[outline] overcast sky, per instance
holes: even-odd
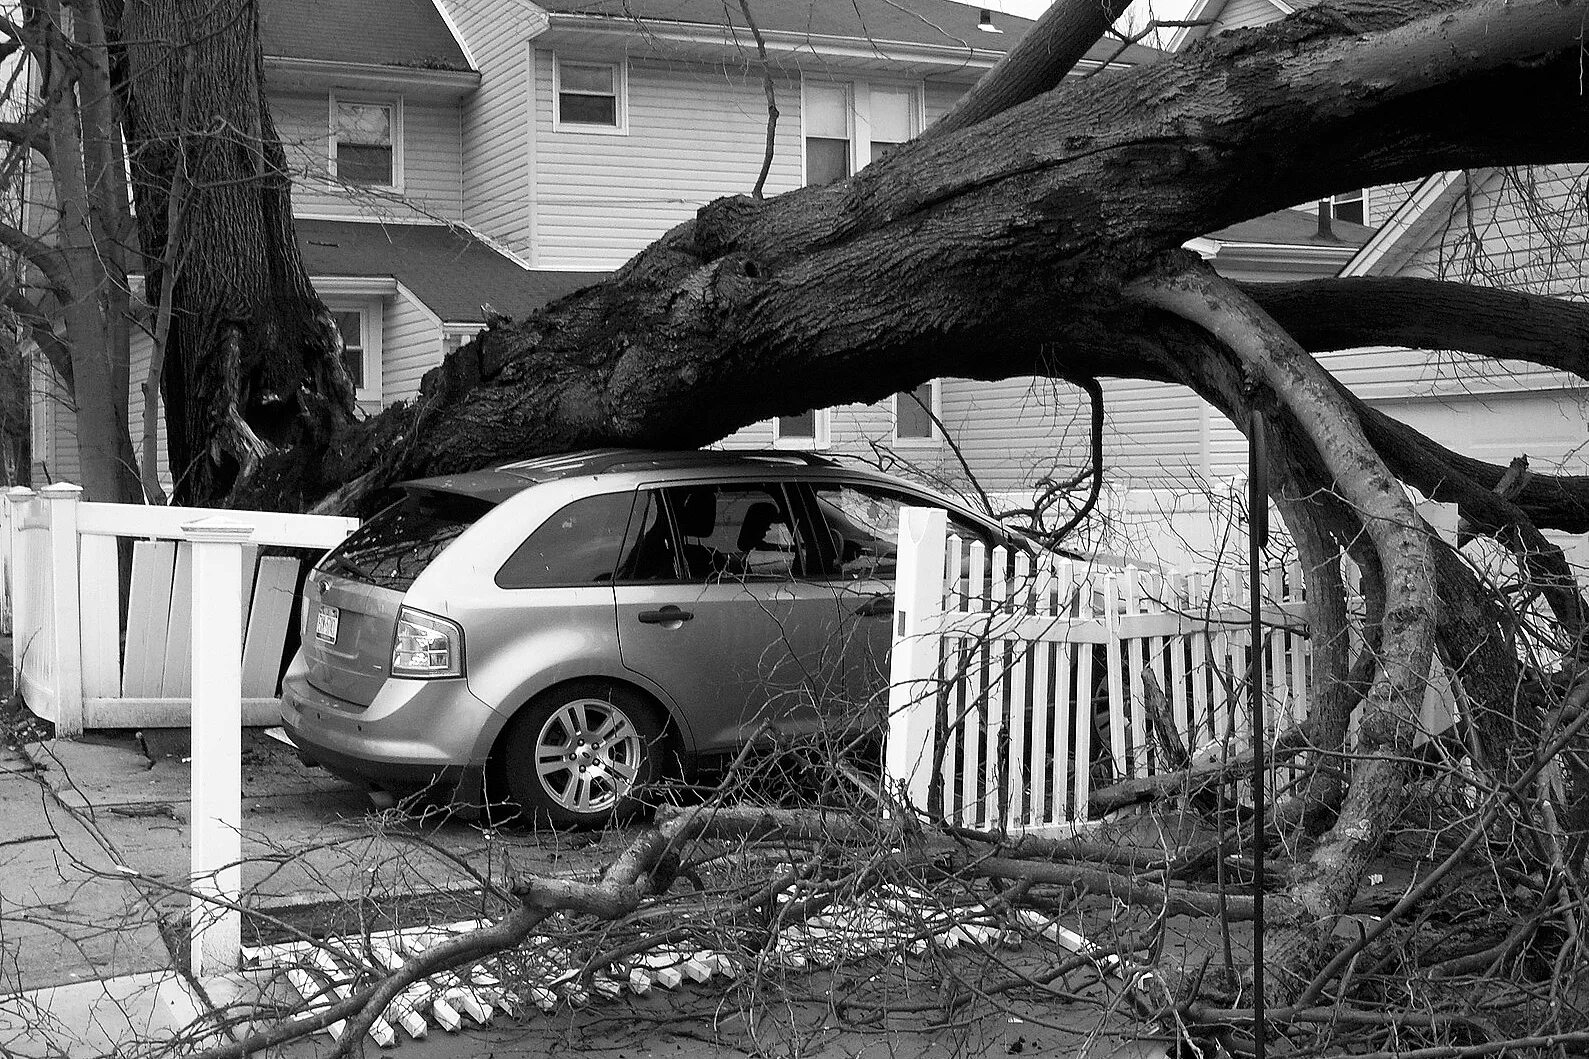
[[[1180,19],[1191,5],[1191,0],[1137,0],[1127,14],[1129,24],[1141,26],[1152,17],[1169,20]],[[1052,0],[955,0],[970,6],[1002,11],[1028,18],[1035,19],[1049,6]]]

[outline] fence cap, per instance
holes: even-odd
[[[184,523],[181,528],[185,539],[193,542],[212,543],[246,543],[254,532],[254,526],[221,516],[213,516],[192,522]]]
[[[10,487],[4,490],[6,496],[12,503],[26,503],[37,495],[35,491],[29,487],[19,485]]]
[[[71,483],[61,482],[46,486],[39,490],[39,495],[47,499],[56,500],[79,499],[84,491],[82,487]]]

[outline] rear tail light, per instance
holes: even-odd
[[[461,628],[450,620],[403,606],[398,615],[392,657],[391,672],[394,677],[421,679],[460,677],[463,672],[463,636]]]

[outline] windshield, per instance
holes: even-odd
[[[378,587],[406,590],[441,552],[494,505],[479,498],[436,492],[415,492],[367,521],[326,557],[321,570]]]

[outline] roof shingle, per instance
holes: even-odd
[[[604,279],[607,273],[527,270],[466,230],[435,224],[411,224],[298,219],[294,224],[307,269],[311,276],[389,277],[397,280],[445,322],[484,323],[483,305],[510,316],[523,316],[559,297]]]
[[[991,16],[1000,33],[978,30],[980,8],[950,0],[778,0],[751,4],[751,10],[760,31],[855,39],[886,43],[949,47],[998,54],[1009,51],[1033,25],[1033,21],[1003,12]],[[539,6],[555,14],[596,16],[616,20],[662,21],[721,27],[726,19],[737,30],[748,30],[739,5],[718,0],[537,0]],[[1147,61],[1161,54],[1153,49],[1134,45],[1122,50],[1118,42],[1100,41],[1087,54],[1094,62],[1114,58],[1131,63]]]
[[[431,0],[261,0],[260,25],[263,50],[265,56],[412,68],[466,71],[471,67],[453,34]]]

